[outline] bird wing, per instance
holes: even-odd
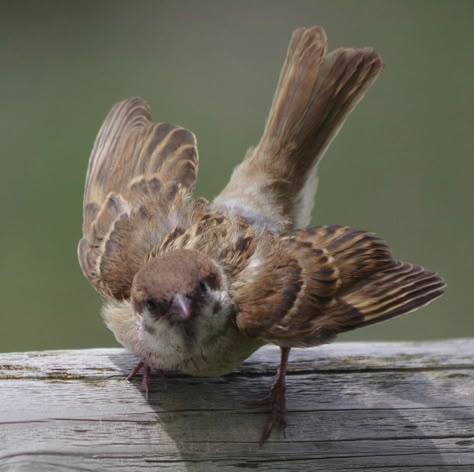
[[[413,310],[430,302],[442,294],[445,284],[436,274],[421,267],[394,260],[386,243],[371,233],[340,226],[320,226],[307,230],[300,230],[273,240],[262,241],[232,286],[234,297],[239,307],[236,323],[240,330],[250,336],[259,337],[284,347],[301,347],[321,344],[334,338],[338,333],[381,321]]]
[[[293,33],[263,135],[258,145],[250,149],[241,164],[235,169],[230,181],[214,203],[217,207],[242,215],[252,222],[276,231],[306,227],[310,222],[316,188],[316,167],[327,148],[347,118],[382,70],[383,63],[376,51],[370,48],[339,48],[326,55],[327,39],[324,31],[320,26],[307,29],[300,28]]]
[[[178,126],[166,123],[154,123],[151,118],[151,111],[147,103],[141,98],[130,98],[115,105],[108,114],[98,134],[90,157],[86,180],[83,207],[83,236],[79,243],[78,254],[81,269],[88,280],[102,295],[119,299],[128,298],[133,278],[151,252],[160,242],[162,238],[189,217],[192,205],[188,201],[196,180],[198,168],[198,154],[195,136],[190,132]]]

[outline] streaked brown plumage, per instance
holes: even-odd
[[[230,371],[264,343],[273,343],[282,347],[282,362],[269,396],[264,401],[272,404],[272,415],[261,437],[264,442],[275,424],[285,422],[284,378],[289,348],[319,345],[333,340],[336,334],[404,314],[428,303],[443,294],[444,282],[434,273],[418,266],[394,260],[387,245],[373,234],[341,226],[319,226],[307,230],[316,189],[316,165],[345,120],[383,68],[381,59],[373,49],[338,49],[326,55],[327,39],[322,27],[298,28],[293,34],[263,136],[255,148],[251,148],[220,195],[212,202],[190,199],[197,175],[198,155],[194,134],[175,125],[152,122],[149,106],[140,98],[128,99],[114,106],[100,129],[90,159],[85,188],[83,235],[78,248],[80,265],[89,282],[108,300],[102,316],[119,341],[142,359],[140,366],[161,369],[177,369],[192,375],[220,375]]]

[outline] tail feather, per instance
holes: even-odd
[[[320,66],[327,48],[327,39],[324,30],[318,26],[309,30],[301,28],[293,33],[274,97],[263,136],[261,142],[267,140],[276,140],[282,143],[294,139],[296,124],[305,122],[304,116],[313,100],[315,93],[315,86],[318,79]]]
[[[279,166],[292,173],[294,186],[300,188],[308,178],[308,174],[315,166],[345,121],[349,113],[353,110],[382,69],[382,62],[378,54],[372,49],[338,49],[324,57],[320,57],[325,49],[317,35],[311,48],[302,41],[299,47],[304,48],[301,53],[298,49],[293,56],[292,73],[287,73],[280,82],[263,136],[254,154],[256,159],[278,161],[283,161]]]
[[[293,33],[262,138],[256,148],[250,149],[244,160],[235,170],[229,183],[215,201],[216,205],[244,215],[254,223],[269,226],[275,230],[286,230],[298,227],[306,227],[309,223],[317,183],[316,174],[316,165],[352,110],[362,98],[383,67],[381,57],[372,49],[338,49],[326,55],[327,39],[324,31],[320,26],[307,29],[301,28]]]

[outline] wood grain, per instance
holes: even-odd
[[[241,400],[261,396],[267,391],[280,355],[275,347],[263,347],[236,372],[223,378],[192,378],[170,372],[166,387],[159,376],[153,377],[151,396],[147,402],[139,387],[139,378],[130,383],[124,378],[135,362],[133,356],[121,349],[101,349],[0,354],[0,471],[94,471],[103,470],[236,471],[255,469],[262,471],[361,471],[389,472],[474,471],[474,339],[424,343],[338,343],[318,348],[292,351],[287,383],[288,423],[285,436],[277,430],[261,449],[256,442],[267,413],[265,408],[252,409],[241,404]]]

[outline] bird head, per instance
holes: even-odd
[[[218,266],[206,255],[194,250],[175,250],[156,257],[147,262],[135,276],[133,281],[131,294],[134,311],[143,317],[144,321],[150,323],[166,321],[172,325],[188,322],[200,317],[211,317],[230,312],[233,306],[232,301],[227,293],[225,278]]]

